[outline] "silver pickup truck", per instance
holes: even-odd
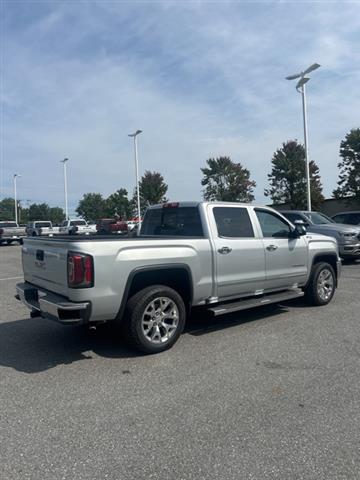
[[[9,245],[14,242],[22,243],[23,239],[26,235],[26,227],[20,227],[16,222],[12,221],[0,221],[0,245],[6,243]]]
[[[56,320],[64,324],[95,324],[107,321],[114,321],[119,323],[134,346],[147,353],[159,352],[172,346],[180,336],[192,307],[203,306],[215,315],[219,315],[305,296],[312,305],[326,305],[333,297],[340,273],[340,261],[336,239],[318,234],[307,234],[302,225],[296,227],[280,214],[270,208],[230,203],[182,202],[151,206],[146,212],[139,236],[132,238],[96,237],[26,238],[22,250],[22,257],[25,282],[17,285],[17,298],[31,309],[31,316],[39,315]]]

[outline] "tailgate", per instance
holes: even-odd
[[[62,243],[61,241],[57,242],[53,242],[47,241],[39,237],[36,239],[28,238],[24,240],[24,244],[22,248],[22,261],[25,281],[59,294],[67,295],[68,291],[67,274],[67,256],[69,244]]]
[[[4,230],[3,236],[12,237],[24,236],[25,234],[25,229],[21,227],[7,227],[2,229]]]
[[[92,228],[88,226],[77,226],[77,233],[90,233],[92,232]]]

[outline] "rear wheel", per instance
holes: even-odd
[[[335,292],[336,284],[336,279],[333,267],[329,264],[325,262],[320,262],[322,263],[314,264],[309,283],[305,289],[305,294],[306,298],[311,304],[315,305],[320,306],[328,304],[331,300]]]
[[[128,301],[125,313],[124,324],[126,334],[132,345],[139,350],[146,353],[156,353],[161,352],[171,347],[177,341],[183,330],[186,318],[186,310],[182,297],[174,290],[166,286],[158,285],[145,288],[137,293]]]

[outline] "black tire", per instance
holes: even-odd
[[[143,289],[130,298],[126,307],[123,322],[123,330],[132,346],[145,353],[158,353],[166,350],[173,346],[180,336],[184,328],[186,319],[186,311],[183,299],[174,289],[161,285],[156,285]],[[150,309],[151,303],[158,308],[150,313]],[[152,341],[150,337],[155,333],[158,337]],[[171,303],[165,308],[166,299]],[[147,322],[149,330],[145,332],[146,326]],[[174,324],[166,323],[167,319]],[[171,333],[168,332],[171,327]],[[168,314],[169,318],[165,318]]]
[[[328,304],[332,299],[334,295],[336,287],[336,276],[333,267],[328,263],[322,262],[316,264],[313,266],[309,282],[304,291],[306,300],[311,304],[317,306],[322,306]]]
[[[38,236],[37,235],[37,234],[34,230],[32,233],[33,238],[34,237]]]

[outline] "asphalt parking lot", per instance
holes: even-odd
[[[215,319],[193,316],[183,336],[173,349],[155,356],[142,356],[127,348],[111,328],[104,327],[92,332],[76,327],[64,327],[43,319],[30,319],[28,310],[14,299],[14,286],[21,278],[20,246],[0,247],[0,405],[1,479],[43,479],[180,480],[224,479],[359,480],[360,474],[360,263],[344,265],[340,286],[332,303],[328,307],[311,308],[300,302],[268,307]]]

